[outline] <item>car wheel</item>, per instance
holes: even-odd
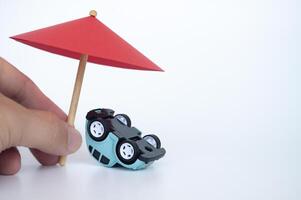
[[[139,155],[139,149],[136,143],[129,140],[122,140],[117,144],[116,151],[117,156],[121,162],[122,162],[125,164],[130,164],[134,163],[137,159]]]
[[[109,126],[108,122],[103,119],[95,119],[90,122],[88,126],[88,132],[90,137],[96,141],[100,141],[104,140],[107,136],[109,131]]]
[[[158,149],[161,148],[161,143],[160,139],[155,135],[151,134],[150,135],[146,135],[142,138],[145,140],[154,147]]]
[[[129,127],[131,127],[131,121],[129,117],[125,114],[118,114],[114,117],[116,118],[123,124]]]

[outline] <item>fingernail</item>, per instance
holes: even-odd
[[[73,127],[69,127],[68,134],[68,149],[69,153],[72,153],[79,149],[80,145],[81,147],[82,139],[80,133],[74,128]]]

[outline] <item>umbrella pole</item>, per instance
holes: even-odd
[[[80,58],[80,60],[78,68],[75,82],[74,86],[73,93],[69,110],[68,118],[67,121],[69,125],[74,126],[75,117],[79,100],[81,89],[82,84],[85,71],[86,63],[87,63],[88,55],[82,54]],[[62,166],[64,166],[66,162],[66,156],[60,156],[59,160],[59,164]]]

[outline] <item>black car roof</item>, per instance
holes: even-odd
[[[105,118],[109,117],[113,117],[114,113],[114,110],[110,109],[102,109],[98,108],[100,109],[94,109],[88,112],[86,116],[86,119],[89,120],[90,120],[97,117]]]

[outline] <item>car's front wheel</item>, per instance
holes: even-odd
[[[100,141],[104,140],[107,136],[109,131],[109,124],[103,119],[95,119],[90,122],[88,126],[88,132],[90,137],[96,141]]]
[[[120,161],[126,164],[130,164],[134,163],[137,159],[139,155],[139,149],[136,143],[132,141],[128,140],[122,140],[117,144],[116,151],[117,157],[118,157]]]

